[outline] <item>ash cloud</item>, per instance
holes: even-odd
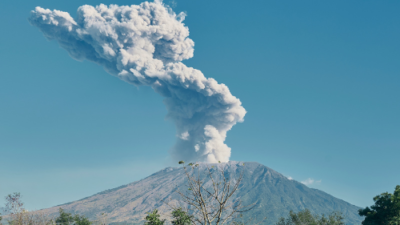
[[[31,13],[29,20],[32,25],[40,29],[47,39],[56,41],[76,60],[88,60],[103,66],[107,72],[130,84],[137,86],[150,86],[158,93],[164,97],[164,103],[168,111],[167,117],[175,123],[177,131],[177,142],[172,148],[172,154],[176,159],[180,159],[213,162],[228,162],[232,150],[224,142],[228,131],[238,122],[242,122],[246,112],[239,99],[232,95],[226,85],[220,84],[212,78],[206,78],[201,71],[184,65],[181,61],[193,57],[194,43],[189,37],[189,31],[183,22],[185,13],[176,14],[160,1],[144,2],[139,5],[123,6],[113,5],[107,6],[102,4],[96,7],[85,5],[78,8],[77,19],[72,18],[67,12],[45,9],[37,7]]]

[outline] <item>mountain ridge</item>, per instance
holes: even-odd
[[[267,224],[273,224],[280,216],[286,216],[291,209],[296,212],[308,208],[314,213],[321,214],[328,214],[333,211],[341,211],[346,217],[347,224],[361,224],[361,218],[357,213],[359,207],[353,205],[341,199],[336,198],[321,190],[310,188],[295,180],[291,180],[278,172],[270,168],[256,162],[236,162],[232,161],[227,163],[199,163],[198,170],[203,171],[208,167],[215,166],[224,167],[225,169],[233,179],[238,177],[242,169],[244,176],[240,188],[233,198],[241,198],[245,204],[255,202],[257,203],[256,207],[245,216],[247,218],[253,218],[260,219],[266,216],[268,217]],[[170,203],[175,204],[180,204],[179,197],[175,191],[176,189],[185,185],[185,175],[182,167],[168,167],[140,180],[111,189],[106,190],[85,198],[46,209],[41,210],[51,215],[56,215],[60,206],[68,212],[83,214],[94,220],[103,212],[107,213],[111,222],[127,222],[139,224],[143,221],[146,212],[153,210],[155,208],[159,209],[163,217],[167,217],[171,210],[165,203],[166,199],[170,199]]]

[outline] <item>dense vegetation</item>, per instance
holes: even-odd
[[[386,192],[374,197],[373,199],[375,203],[373,206],[358,210],[360,216],[365,216],[365,220],[361,223],[364,225],[376,225],[380,224],[389,225],[400,225],[400,185],[397,185],[393,194]]]
[[[276,223],[276,225],[305,225],[303,224],[312,225],[344,225],[344,218],[341,213],[335,212],[334,212],[327,216],[323,215],[322,216],[316,215],[314,215],[307,209],[296,213],[295,214],[292,210],[287,217],[288,218],[280,218],[279,222]]]
[[[91,220],[90,222],[89,219],[84,216],[76,215],[73,216],[71,213],[66,213],[61,207],[59,210],[59,215],[55,220],[56,224],[59,225],[68,225],[72,224],[79,225],[89,225],[91,224]]]
[[[160,219],[160,216],[157,209],[156,209],[152,212],[146,213],[149,214],[145,217],[146,223],[145,221],[145,225],[163,225],[165,223],[165,219],[163,220]]]

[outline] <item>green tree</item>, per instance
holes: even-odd
[[[75,215],[74,218],[75,224],[78,225],[91,225],[92,223],[87,217],[80,215],[82,216],[78,215]]]
[[[146,220],[145,225],[163,225],[165,222],[165,220],[161,220],[160,217],[159,213],[158,215],[158,211],[156,208],[153,212],[149,212],[146,214],[148,214],[145,219]]]
[[[188,225],[192,224],[192,217],[194,217],[189,215],[184,211],[181,209],[183,208],[178,208],[174,210],[173,209],[172,215],[173,219],[172,224],[175,225]]]
[[[373,199],[375,203],[373,206],[362,209],[359,210],[359,216],[366,216],[362,224],[365,225],[376,225],[380,224],[391,225],[400,225],[400,185],[397,185],[393,194],[386,192],[374,197]]]
[[[69,225],[74,223],[76,225],[89,225],[92,223],[87,217],[78,215],[74,215],[74,217],[71,213],[67,213],[61,208],[59,208],[59,215],[56,219],[56,223],[62,225]]]
[[[335,212],[332,213],[326,217],[325,215],[320,216],[316,215],[314,215],[310,212],[311,211],[307,209],[296,213],[292,212],[291,210],[287,218],[282,217],[276,224],[277,225],[344,225],[344,218],[341,213]]]
[[[68,225],[74,222],[74,219],[71,213],[67,213],[61,208],[59,208],[59,216],[55,219],[57,220],[55,220],[57,224],[62,225]]]

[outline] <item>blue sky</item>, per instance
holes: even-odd
[[[185,22],[195,43],[194,57],[183,62],[200,70],[207,76],[227,85],[235,96],[239,98],[248,112],[243,123],[236,125],[228,134],[227,143],[232,149],[232,161],[257,161],[300,182],[311,178],[318,182],[308,185],[359,206],[371,205],[373,196],[386,191],[392,191],[400,182],[399,170],[400,144],[400,88],[400,28],[399,1],[242,1],[178,0],[165,2],[175,6],[174,11],[188,13]],[[142,1],[95,0],[87,1],[14,0],[0,2],[0,72],[0,196],[20,191],[28,209],[39,209],[72,201],[143,178],[167,166],[176,166],[167,153],[176,140],[175,128],[171,121],[165,120],[166,110],[161,97],[148,87],[137,88],[109,75],[98,64],[74,61],[57,43],[47,41],[39,31],[28,23],[29,12],[36,6],[67,11],[74,16],[78,7],[84,4],[97,5],[101,3],[123,5],[138,4]],[[0,197],[0,206],[5,202]]]

